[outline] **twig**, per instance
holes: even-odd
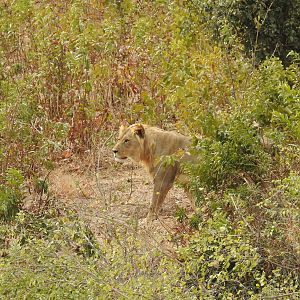
[[[254,66],[255,57],[258,44],[258,41],[260,29],[264,24],[266,20],[268,13],[269,13],[274,2],[274,0],[273,0],[267,9],[267,10],[265,14],[264,18],[261,24],[259,24],[258,28],[257,26],[256,37],[254,47],[252,53],[252,65]]]
[[[166,226],[168,225],[164,222],[163,222],[162,218],[159,217],[157,218],[160,223],[165,230],[170,234],[172,234],[172,232],[169,226]]]
[[[244,222],[248,227],[254,236],[256,236],[256,233],[248,222],[240,212],[239,209],[232,196],[230,197],[233,204],[237,213],[240,215]]]
[[[52,171],[51,169],[46,175],[44,179],[42,181],[42,189],[43,190],[39,191],[39,194],[38,207],[39,211],[41,207],[42,197],[44,193],[44,189],[45,187],[46,181],[49,177]],[[44,203],[44,207],[42,208],[45,208],[48,203],[48,201]],[[47,192],[47,196],[46,200],[50,199],[49,198],[49,194]]]
[[[134,167],[132,162],[131,167],[130,182],[130,191],[128,199],[128,202],[131,198],[133,190],[133,171]]]
[[[226,60],[229,72],[230,78],[232,89],[232,97],[233,97],[236,102],[237,100],[236,91],[233,75],[230,62],[229,57],[226,49],[225,54]]]
[[[103,142],[98,152],[97,163],[97,169],[99,169],[100,164],[100,160],[101,156],[100,156],[102,152],[101,150],[103,150],[108,141],[111,139],[114,134],[115,133],[111,133],[107,139]]]

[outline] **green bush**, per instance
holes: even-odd
[[[218,128],[215,139],[209,138],[198,140],[196,146],[197,155],[201,157],[200,164],[192,166],[192,172],[195,176],[195,181],[199,188],[218,189],[227,187],[237,186],[244,181],[244,176],[248,176],[254,181],[259,181],[266,172],[272,160],[264,150],[263,146],[260,142],[260,136],[256,129],[239,116],[237,117],[233,115],[229,121]]]
[[[231,222],[227,215],[220,206],[207,218],[199,221],[198,228],[179,249],[177,258],[167,255],[158,248],[147,245],[148,241],[136,238],[131,229],[113,224],[110,241],[98,243],[94,236],[84,223],[80,221],[74,212],[67,211],[63,208],[55,207],[38,216],[20,211],[13,224],[0,225],[0,295],[6,299],[20,299],[26,297],[32,299],[50,298],[57,299],[62,297],[76,299],[88,298],[111,299],[157,299],[190,299],[194,298],[213,299],[252,299],[289,294],[290,299],[297,299],[299,292],[299,274],[274,265],[271,269],[268,259],[259,247],[253,246],[249,225],[250,219]],[[288,182],[295,180],[291,178],[284,182],[286,191],[296,197],[295,190]]]
[[[22,187],[24,179],[19,170],[13,169],[8,169],[6,173],[5,180],[4,184],[0,184],[0,220],[8,221],[13,219],[19,211],[21,207],[22,199],[23,195],[22,191]]]
[[[31,214],[20,212],[14,224],[10,227],[1,225],[0,230],[4,235],[0,237],[0,270],[0,295],[6,299],[19,299],[23,298],[38,299],[52,298],[57,299],[65,298],[72,299],[94,298],[101,299],[151,299],[155,298],[164,299],[190,299],[190,293],[183,287],[184,283],[180,278],[180,267],[175,260],[156,249],[147,248],[145,242],[134,238],[133,232],[128,232],[114,224],[113,238],[108,244],[105,240],[100,244],[96,241],[94,236],[84,223],[77,218],[76,214],[57,208],[48,210],[39,216]]]
[[[290,299],[296,299],[299,295],[299,277],[297,271],[291,272],[284,271],[276,266],[271,270],[267,268],[267,262],[259,249],[252,245],[252,240],[248,225],[245,221],[239,221],[236,225],[232,224],[225,214],[220,208],[214,212],[210,218],[200,224],[199,229],[190,239],[189,245],[181,248],[179,252],[183,263],[184,277],[187,286],[194,294],[207,299],[261,299],[261,297],[279,296],[281,294],[289,294]]]
[[[186,166],[186,170],[192,179],[191,187],[197,199],[198,211],[189,221],[193,228],[199,228],[200,232],[196,234],[196,242],[191,238],[191,247],[187,249],[185,259],[188,263],[187,269],[193,269],[188,282],[193,282],[192,286],[213,298],[231,297],[254,298],[258,295],[290,294],[296,299],[299,292],[299,239],[296,233],[299,229],[299,216],[298,201],[300,156],[299,151],[299,127],[300,123],[299,112],[299,67],[296,60],[288,68],[284,68],[280,60],[275,58],[264,61],[257,69],[252,71],[247,85],[235,85],[236,96],[227,100],[232,105],[210,115],[206,115],[198,125],[197,131],[205,134],[201,138],[195,137],[193,153],[199,156],[199,163]],[[251,273],[240,276],[229,267],[233,260],[237,266],[246,264]],[[205,111],[205,107],[196,98],[191,101],[194,111]],[[227,230],[225,234],[216,227],[224,223]],[[196,127],[193,120],[188,123],[192,130]],[[222,263],[218,262],[219,255],[224,261],[224,269]],[[211,266],[215,260],[218,267]],[[243,228],[243,234],[236,233]],[[253,268],[248,266],[253,261]],[[232,259],[231,250],[235,253]],[[245,273],[237,268],[237,272]],[[255,254],[253,258],[249,253]],[[196,280],[190,279],[196,276]],[[234,282],[234,278],[239,282]]]
[[[280,172],[284,172],[287,162],[293,171],[299,164],[299,156],[297,150],[300,138],[299,131],[300,126],[299,103],[299,68],[297,64],[293,64],[286,70],[278,59],[270,59],[261,64],[260,68],[252,73],[250,84],[243,92],[242,97],[230,100],[234,105],[228,110],[222,110],[212,118],[210,116],[203,118],[201,126],[197,131],[206,133],[204,138],[196,138],[194,144],[194,153],[199,156],[199,164],[193,164],[190,169],[190,173],[195,179],[195,184],[200,188],[217,190],[235,186],[248,181],[258,183],[266,179],[276,169],[280,178]],[[195,111],[201,112],[206,109],[196,98],[192,103]],[[192,131],[195,125],[193,119],[188,123]],[[210,128],[209,132],[205,128]]]
[[[299,264],[300,250],[300,238],[298,232],[298,226],[300,219],[299,206],[300,178],[299,173],[292,172],[290,175],[274,182],[274,187],[269,192],[257,205],[259,208],[262,218],[259,223],[258,229],[261,234],[263,247],[268,251],[270,260],[280,262],[286,268],[290,268],[292,269]]]
[[[288,55],[290,51],[300,52],[300,35],[298,30],[300,23],[300,5],[299,1],[285,0],[274,1],[264,0],[263,1],[251,0],[244,1],[238,0],[233,1],[229,0],[218,1],[212,0],[201,1],[197,0],[192,0],[189,5],[191,10],[197,14],[201,21],[209,25],[214,35],[215,39],[222,40],[229,46],[238,36],[244,45],[248,54],[258,62],[262,61],[266,58],[273,56],[279,57],[286,65],[290,63]]]

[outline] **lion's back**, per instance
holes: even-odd
[[[183,135],[174,131],[165,131],[156,127],[152,127],[148,126],[150,127],[146,127],[146,133],[148,141],[152,146],[154,156],[173,155],[178,149],[186,150],[190,146],[191,142],[191,138]]]

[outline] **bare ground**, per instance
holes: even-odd
[[[191,212],[191,207],[185,194],[181,188],[174,186],[168,194],[161,211],[157,220],[147,226],[145,220],[149,204],[152,194],[152,183],[145,170],[141,167],[129,161],[123,164],[115,163],[108,148],[102,148],[97,159],[87,159],[84,161],[74,158],[70,158],[61,163],[50,175],[50,183],[51,191],[57,200],[65,202],[66,206],[76,210],[80,218],[84,220],[95,234],[99,241],[108,240],[115,230],[125,228],[127,233],[132,234],[136,237],[148,238],[145,240],[155,241],[156,245],[164,246],[173,248],[174,243],[168,242],[173,233],[177,231],[180,225],[175,216],[176,211],[178,207],[186,209],[187,212]]]

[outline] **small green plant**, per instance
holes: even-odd
[[[15,169],[7,169],[6,175],[4,179],[4,183],[0,185],[0,219],[5,221],[9,221],[13,219],[21,208],[21,203],[23,195],[22,190],[22,186],[24,179],[20,171]]]
[[[192,228],[197,229],[199,228],[199,224],[203,221],[202,214],[200,213],[196,213],[194,214],[193,214],[189,220],[189,224]]]
[[[181,223],[185,221],[184,220],[188,219],[187,218],[186,212],[184,208],[178,207],[177,208],[175,214],[176,219]]]

